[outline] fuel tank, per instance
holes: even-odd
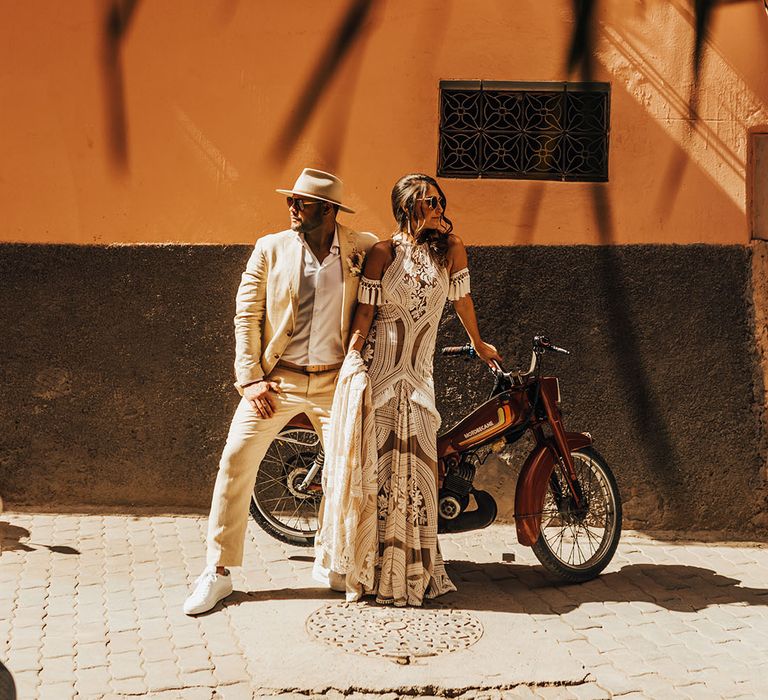
[[[523,420],[527,414],[529,403],[525,392],[518,388],[503,392],[477,407],[474,411],[438,437],[438,459],[452,452],[461,452],[472,446],[479,446],[498,438],[507,430]]]

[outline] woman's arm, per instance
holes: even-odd
[[[354,350],[359,352],[362,348],[366,339],[375,316],[376,306],[372,304],[358,302],[350,329],[348,352]],[[369,250],[364,263],[363,276],[371,280],[381,280],[384,272],[390,263],[392,246],[391,241],[382,241],[377,243]]]
[[[501,362],[501,358],[494,346],[484,342],[481,338],[472,298],[468,293],[452,302],[455,310],[470,340],[472,346],[480,357],[490,365],[494,359]],[[461,239],[451,234],[448,252],[448,262],[449,276],[466,268],[468,263],[466,250]]]
[[[370,304],[358,303],[351,326],[350,331],[348,352],[355,351],[361,351],[373,321],[375,313],[375,306]]]

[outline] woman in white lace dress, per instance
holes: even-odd
[[[370,457],[367,474],[372,483],[368,523],[376,519],[376,539],[372,533],[360,538],[355,554],[332,556],[329,552],[339,553],[346,547],[329,545],[331,524],[318,537],[318,562],[344,561],[342,574],[368,569],[374,573],[356,578],[366,584],[357,588],[358,593],[375,593],[378,602],[397,605],[421,605],[424,600],[456,589],[447,575],[437,542],[437,472],[436,435],[441,421],[434,402],[433,360],[439,323],[446,299],[450,299],[477,353],[486,361],[500,359],[495,348],[481,340],[471,296],[466,250],[445,215],[446,199],[436,180],[426,175],[413,173],[398,180],[392,191],[392,206],[398,229],[391,240],[375,244],[366,257],[359,288],[359,302],[350,333],[350,353],[339,377],[342,384],[363,364],[355,357],[359,351],[367,370],[366,390],[371,392],[365,408],[370,443],[376,442],[366,450],[365,437],[358,440]],[[327,487],[337,491],[328,493],[324,521],[340,523],[346,514],[330,512],[340,493],[353,491],[348,484],[340,487],[336,471]],[[331,427],[342,424],[342,415],[332,416]],[[347,534],[340,538],[337,529],[336,541],[355,539]],[[354,521],[356,528],[367,519],[362,515]],[[330,454],[331,462],[339,464],[338,455]],[[343,462],[360,464],[357,456]],[[364,481],[367,461],[362,458]],[[369,543],[364,547],[358,546],[361,539]]]

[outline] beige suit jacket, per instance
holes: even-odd
[[[263,378],[271,372],[288,345],[294,332],[297,313],[303,247],[297,232],[286,230],[278,233],[266,235],[258,240],[242,277],[237,295],[235,323],[236,355],[235,364],[236,386],[241,393],[243,386]],[[358,232],[337,223],[343,279],[343,291],[342,315],[339,320],[343,347],[347,348],[349,329],[356,305],[359,276],[351,273],[349,261],[353,254],[366,253],[378,239],[372,233]]]

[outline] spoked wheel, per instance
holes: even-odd
[[[271,444],[259,468],[250,505],[250,512],[256,523],[270,535],[285,543],[302,546],[312,546],[318,525],[318,514],[322,492],[321,486],[323,453],[318,435],[314,430],[288,427],[281,431]],[[319,467],[310,482],[306,484],[306,478],[318,461]]]
[[[535,555],[547,570],[561,579],[571,582],[582,582],[594,578],[604,569],[613,557],[620,538],[622,510],[619,492],[614,476],[604,459],[593,448],[587,447],[572,453],[576,475],[582,494],[581,505],[578,506],[558,466],[554,469],[550,479],[543,506],[540,536],[533,547]]]

